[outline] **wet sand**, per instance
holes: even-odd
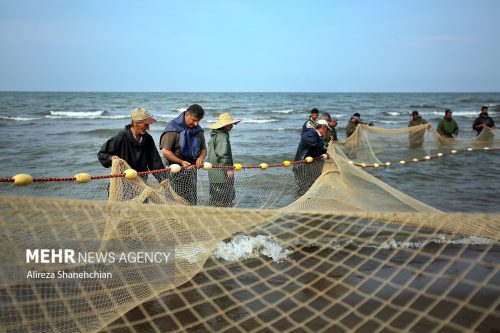
[[[174,290],[166,292],[156,299],[145,303],[129,312],[104,330],[110,332],[130,332],[129,326],[140,332],[170,331],[204,332],[208,331],[225,332],[292,332],[315,331],[338,332],[355,330],[361,332],[400,332],[404,331],[421,332],[437,331],[442,332],[476,331],[481,332],[500,332],[500,275],[499,271],[500,247],[493,245],[462,245],[428,244],[418,252],[406,248],[395,249],[363,248],[321,249],[317,247],[297,248],[285,262],[275,263],[262,257],[233,263],[226,263],[213,259],[208,260],[203,270],[190,281]],[[452,260],[457,255],[462,261]]]

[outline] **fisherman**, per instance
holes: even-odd
[[[449,138],[454,138],[458,136],[459,128],[459,127],[457,123],[453,118],[452,120],[452,111],[448,109],[446,110],[445,111],[445,116],[439,122],[437,128],[437,132],[442,136]]]
[[[172,186],[175,192],[185,199],[189,205],[197,205],[197,170],[203,166],[207,151],[203,130],[199,124],[204,116],[204,110],[199,104],[193,104],[184,112],[170,122],[164,130],[160,138],[160,146],[164,157],[167,161],[169,165],[174,164],[179,164],[182,168],[180,172],[175,174],[170,175]]]
[[[421,125],[428,124],[428,121],[420,116],[418,111],[413,111],[411,114],[411,118],[412,118],[409,122],[408,127],[418,126]]]
[[[418,148],[423,146],[425,133],[425,128],[424,130],[420,130],[410,129],[408,134],[410,146],[412,148]],[[423,119],[419,114],[418,111],[413,111],[411,114],[412,119],[409,122],[408,127],[413,127],[428,124],[426,125],[430,126],[427,120]]]
[[[104,143],[97,155],[100,162],[106,168],[111,167],[112,161],[119,158],[128,163],[130,167],[138,172],[153,170],[164,169],[164,165],[156,148],[154,140],[151,135],[147,132],[152,124],[156,121],[145,108],[135,108],[131,114],[131,123],[126,125],[124,129]],[[159,181],[163,180],[165,176],[163,173],[154,173],[153,176]],[[142,178],[147,181],[147,175],[143,175]]]
[[[213,165],[224,166],[233,166],[233,161],[232,152],[229,137],[229,133],[232,129],[234,125],[238,124],[240,120],[233,119],[232,115],[228,113],[224,113],[219,116],[218,121],[208,127],[212,128],[211,135],[208,145],[208,150],[207,161]],[[220,207],[229,207],[233,206],[233,201],[235,197],[234,180],[234,174],[232,170],[226,169],[209,169],[208,174],[210,185],[210,205]]]
[[[323,119],[317,121],[315,129],[306,130],[301,136],[301,139],[299,143],[295,157],[295,161],[301,161],[309,156],[315,158],[327,152],[324,146],[324,139],[328,130],[332,130],[327,121]],[[323,165],[322,161],[316,161],[310,164],[299,163],[301,164],[295,164],[293,170],[298,187],[297,196],[303,195],[311,186],[314,182],[321,174]]]
[[[374,126],[374,122],[366,123],[362,122],[360,114],[357,112],[353,114],[349,120],[347,125],[346,126],[346,138],[349,138],[355,131],[358,125],[361,124],[370,126]]]
[[[484,127],[488,127],[491,128],[496,129],[496,126],[494,121],[488,114],[488,106],[483,106],[479,115],[474,121],[473,124],[473,129],[477,131],[477,135],[479,135],[482,131]]]
[[[327,132],[326,137],[325,135],[324,142],[325,148],[328,148],[330,141],[338,141],[338,139],[335,127],[337,126],[337,119],[335,118],[332,119],[330,114],[326,112],[322,114],[321,119],[323,119],[327,121],[330,128]]]
[[[359,113],[355,112],[350,118],[346,127],[346,138],[349,138],[355,131],[357,127],[361,121],[361,117]]]
[[[319,114],[319,110],[317,108],[313,108],[310,112],[310,118],[304,123],[302,127],[301,134],[305,132],[306,130],[311,129],[315,129]]]

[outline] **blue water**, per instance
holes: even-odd
[[[461,128],[460,137],[469,138],[473,136],[471,125],[483,104],[490,104],[490,115],[500,123],[500,93],[417,93],[413,94],[365,93],[63,93],[41,92],[0,92],[0,177],[10,177],[19,173],[28,173],[36,177],[70,177],[79,172],[101,175],[107,174],[109,170],[102,167],[97,160],[96,154],[102,144],[129,122],[130,112],[134,107],[146,107],[159,120],[149,131],[157,142],[165,124],[194,102],[202,105],[207,113],[201,126],[211,124],[221,112],[231,112],[235,118],[243,120],[231,133],[234,160],[245,165],[280,162],[287,159],[293,159],[300,135],[300,128],[307,119],[311,108],[316,107],[339,119],[338,127],[339,139],[345,138],[345,126],[350,115],[359,111],[364,121],[374,121],[376,126],[387,128],[406,128],[411,111],[416,110],[434,125],[442,118],[445,109],[451,109]],[[499,175],[500,171],[500,153],[480,151],[438,160],[370,172],[396,188],[437,208],[448,211],[500,211]],[[204,132],[208,141],[210,131]]]

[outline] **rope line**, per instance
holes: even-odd
[[[442,153],[438,153],[434,155],[428,155],[424,157],[420,158],[415,158],[408,160],[400,160],[398,163],[401,165],[412,163],[421,162],[439,158],[445,156],[453,155],[462,153],[482,150],[486,150],[499,151],[500,147],[488,148],[490,147],[485,147],[481,149],[468,148],[460,150],[454,149],[447,152]],[[351,160],[350,163],[356,166],[363,168],[368,168],[389,167],[394,163],[388,162],[380,164],[376,163],[372,164],[360,163],[353,163]]]
[[[313,158],[296,161],[285,161],[281,163],[266,164],[262,163],[259,165],[249,165],[245,166],[238,164],[230,166],[218,165],[212,166],[208,169],[219,169],[238,170],[236,171],[247,169],[263,169],[281,167],[287,167],[291,165],[301,164],[305,163],[308,164],[315,160],[324,159],[326,154]],[[438,153],[434,155],[430,155],[420,158],[415,158],[408,160],[401,160],[397,163],[401,165],[412,163],[421,162],[436,159],[445,156],[474,151],[483,150],[499,151],[500,147],[496,147],[490,148],[486,147],[481,149],[468,148],[460,150],[453,149],[448,152]],[[54,182],[77,181],[76,175],[75,177],[50,177],[32,178],[32,182]],[[352,164],[362,168],[371,168],[388,167],[394,164],[390,162],[380,164],[376,163],[372,164],[349,162]],[[94,176],[89,176],[89,180],[95,180],[126,177],[126,173],[122,174],[117,174]],[[165,172],[171,172],[173,168],[166,168],[156,170],[137,172],[137,175],[144,175],[155,174]],[[0,178],[0,183],[16,183],[14,177],[10,178]],[[182,169],[188,169],[185,167],[179,167]],[[32,176],[26,175],[24,175],[30,177]]]

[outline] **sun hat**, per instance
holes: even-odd
[[[328,129],[331,130],[333,129],[329,126],[329,124],[326,120],[322,119],[321,119],[316,122],[317,127],[318,125],[322,125],[327,126]]]
[[[132,111],[131,117],[133,122],[138,122],[145,123],[150,125],[156,122],[156,118],[155,120],[146,109],[142,108],[137,108]]]
[[[242,120],[238,120],[234,119],[230,113],[224,113],[220,115],[219,114],[219,118],[217,122],[209,126],[208,127],[212,129],[218,129],[231,124],[236,124],[240,122]]]

